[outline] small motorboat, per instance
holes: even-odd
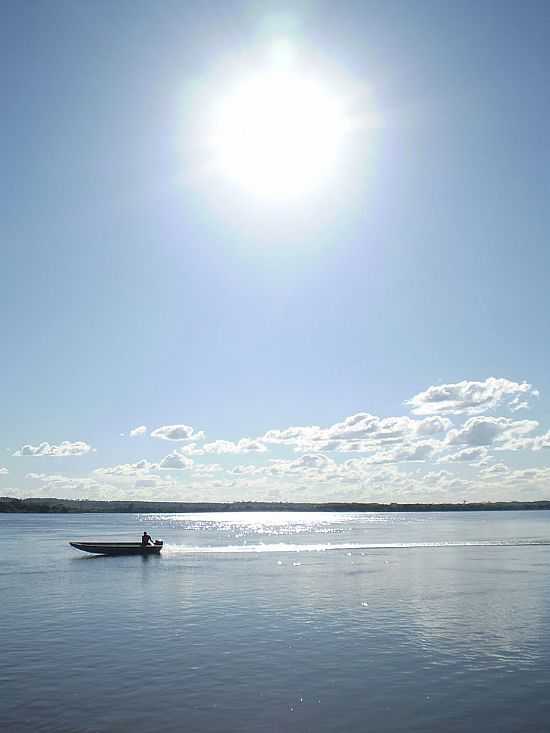
[[[145,545],[139,542],[69,542],[71,546],[79,550],[90,553],[97,554],[114,556],[119,555],[142,555],[159,554],[163,546],[163,541],[157,540],[153,545]]]

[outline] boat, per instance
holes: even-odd
[[[152,545],[144,545],[140,542],[68,542],[72,547],[85,552],[96,554],[113,556],[126,555],[144,555],[159,554],[163,546],[163,542],[158,540]]]

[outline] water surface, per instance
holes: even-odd
[[[0,729],[9,731],[126,732],[141,728],[170,731],[489,731],[547,731],[550,709],[550,512],[538,512],[378,514],[320,513],[251,513],[176,515],[0,515],[0,639],[3,659],[0,669]],[[137,539],[145,529],[167,543],[161,557],[92,557],[68,547],[68,540]]]

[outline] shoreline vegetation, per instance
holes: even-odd
[[[11,497],[0,497],[0,513],[192,513],[215,512],[289,511],[346,512],[427,512],[476,511],[537,510],[550,510],[550,500],[528,501],[469,502],[453,503],[369,503],[347,502],[307,503],[285,502],[218,502],[134,501],[106,501],[59,499],[55,498],[33,498],[19,499]]]

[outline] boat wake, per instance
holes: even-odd
[[[200,554],[249,554],[272,553],[289,553],[368,550],[433,548],[502,547],[541,546],[550,546],[550,540],[535,538],[526,539],[432,542],[373,543],[333,543],[311,544],[269,543],[217,546],[193,546],[165,543],[163,550],[163,555]]]

